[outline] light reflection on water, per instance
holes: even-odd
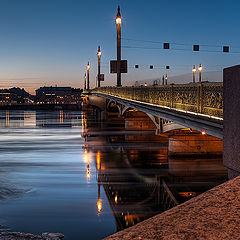
[[[42,112],[26,112],[12,112],[8,113],[9,121],[5,119],[4,112],[1,112],[1,116],[0,123],[2,127],[0,130],[1,135],[0,142],[0,184],[9,190],[9,193],[0,189],[0,194],[6,199],[0,203],[0,222],[12,230],[36,233],[40,233],[48,231],[53,232],[62,232],[66,235],[66,239],[76,239],[80,236],[84,239],[98,239],[114,232],[115,228],[114,220],[109,206],[105,196],[102,193],[102,214],[100,215],[97,207],[98,195],[97,191],[98,189],[95,162],[95,153],[87,152],[83,148],[84,140],[81,134],[81,113],[68,112],[61,118],[59,112],[46,113]],[[9,198],[13,193],[14,197]]]
[[[164,183],[177,202],[182,202],[218,184],[226,179],[226,173],[221,163],[221,158],[205,159],[176,159],[167,157],[167,143],[165,138],[160,141],[152,132],[135,132],[112,129],[105,127],[101,129],[96,121],[79,112],[65,112],[61,111],[51,112],[4,111],[0,113],[0,195],[3,199],[0,203],[0,224],[3,223],[14,231],[20,231],[36,233],[48,232],[62,232],[69,239],[100,239],[116,231],[132,225],[144,219],[169,208],[173,201],[163,198],[166,189]]]

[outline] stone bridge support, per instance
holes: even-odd
[[[223,135],[223,163],[228,169],[229,175],[229,179],[240,175],[240,65],[224,69],[223,73],[223,77],[224,85],[223,83],[224,111],[224,119],[223,124],[224,128]]]

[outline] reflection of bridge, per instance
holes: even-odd
[[[122,149],[114,151],[116,155],[112,158],[112,152],[105,151],[97,154],[96,167],[98,170],[98,183],[100,192],[100,185],[102,185],[113,213],[116,223],[117,229],[120,230],[133,225],[160,212],[167,210],[207,190],[218,183],[223,181],[224,177],[224,169],[221,165],[221,159],[186,159],[173,159],[169,158],[167,163],[166,155],[159,159],[159,154],[164,155],[164,149],[159,148],[154,153],[146,147],[140,150],[139,145],[135,144],[134,150],[122,147]],[[93,138],[89,135],[87,145],[96,152],[98,148],[95,143],[91,148],[90,139]]]
[[[96,153],[96,167],[98,174],[98,200],[97,204],[99,215],[104,203],[101,199],[100,186],[102,185],[116,222],[117,229],[120,230],[133,225],[160,212],[171,208],[207,190],[218,183],[223,181],[225,173],[225,169],[221,166],[221,159],[213,158],[200,159],[192,158],[183,159],[167,157],[168,153],[167,139],[165,135],[156,136],[153,132],[149,132],[142,135],[136,131],[129,132],[113,131],[109,131],[101,126],[97,127],[94,119],[88,122],[88,131],[82,133],[85,139],[85,150]]]
[[[222,138],[223,124],[223,87],[222,83],[202,83],[198,84],[171,85],[152,87],[124,87],[120,88],[114,87],[104,87],[92,90],[92,95],[89,95],[90,102],[93,95],[103,98],[108,99],[108,103],[114,101],[118,106],[120,112],[124,112],[129,108],[133,108],[146,113],[150,118],[159,117],[182,125],[191,128],[201,131],[204,131],[215,137]],[[100,98],[98,99],[100,100],[94,99],[94,105],[97,105],[97,101],[101,102]]]

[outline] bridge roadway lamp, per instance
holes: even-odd
[[[88,61],[87,68],[87,90],[89,90],[89,75],[90,65]]]
[[[168,78],[166,73],[165,80],[165,85],[168,85]]]
[[[196,69],[195,64],[192,69],[193,75],[193,83],[195,83]]]
[[[164,85],[165,78],[163,74],[162,81],[162,85]]]
[[[203,81],[202,80],[202,69],[203,69],[201,64],[200,64],[198,69],[199,71],[199,82]]]
[[[100,74],[101,71],[100,66],[100,62],[102,53],[100,49],[100,46],[98,46],[98,53],[97,51],[98,59],[98,77],[97,75],[98,83],[98,87],[100,87],[100,80],[101,82],[100,76],[101,72]]]
[[[120,12],[120,6],[118,6],[118,12],[116,17],[117,33],[117,87],[121,87],[122,86],[121,83],[121,26],[122,20]]]
[[[84,90],[86,90],[86,74],[85,72],[84,79]]]

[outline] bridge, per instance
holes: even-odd
[[[223,74],[223,83],[178,84],[152,87],[106,87],[93,89],[86,98],[89,104],[93,104],[103,110],[105,104],[105,110],[111,110],[109,106],[113,105],[118,109],[119,117],[130,109],[136,109],[147,114],[153,121],[162,118],[196,130],[203,131],[211,135],[219,138],[223,138],[223,164],[227,167],[228,175],[230,179],[240,175],[240,163],[239,159],[240,139],[240,123],[239,119],[240,115],[240,103],[239,99],[240,83],[240,65],[224,69]],[[239,191],[236,187],[239,181],[239,177],[231,181],[204,194],[185,205],[177,206],[171,210],[171,214],[166,216],[169,212],[164,213],[130,229],[136,236],[151,237],[155,230],[158,237],[161,232],[168,216],[173,217],[168,219],[167,224],[172,223],[175,218],[177,222],[173,224],[176,228],[180,218],[191,219],[191,216],[195,215],[196,224],[208,221],[213,221],[217,224],[224,222],[222,219],[231,219],[233,215],[237,217],[236,210],[230,211],[237,205],[234,201]],[[128,239],[133,236],[129,230],[111,236],[107,239]],[[199,236],[199,229],[204,229],[204,235],[206,238],[206,232],[210,233],[209,238],[213,237],[212,233],[215,229],[211,226],[208,228],[200,224],[196,232],[196,236]],[[219,213],[217,219],[212,210],[210,202],[222,209]],[[187,234],[192,228],[192,221],[190,221],[188,227],[185,232]],[[224,230],[224,234],[229,229],[228,225],[220,225]],[[198,214],[203,208],[207,211],[203,216]],[[169,236],[172,236],[172,226],[169,227]],[[179,225],[175,234],[179,234]],[[195,212],[188,211],[191,207]],[[229,193],[234,193],[230,198]],[[200,208],[196,210],[196,206],[200,206]],[[218,230],[216,236],[220,235]],[[166,236],[166,230],[163,235]]]
[[[193,129],[207,133],[207,134],[224,140],[223,149],[223,163],[228,169],[229,179],[240,175],[239,149],[240,149],[240,123],[239,119],[240,115],[239,101],[240,81],[240,65],[223,69],[223,83],[209,83],[205,82],[188,84],[173,84],[160,86],[138,87],[105,87],[97,88],[87,92],[83,102],[97,107],[103,112],[108,110],[109,106],[114,105],[118,108],[119,117],[129,110],[136,109],[146,114],[152,121],[160,132],[163,130],[163,121],[178,124],[175,129],[183,127]]]
[[[108,105],[111,101],[115,103],[119,109],[120,115],[130,108],[136,109],[145,113],[158,125],[156,118],[159,118],[174,122],[183,126],[207,133],[218,138],[223,138],[223,83],[197,83],[195,84],[177,84],[149,87],[104,87],[93,89],[89,98],[91,103],[91,95],[103,98],[108,99]],[[97,105],[98,100],[95,99],[94,104]]]

